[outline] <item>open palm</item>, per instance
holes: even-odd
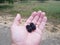
[[[46,23],[47,19],[47,17],[46,17],[44,12],[40,11],[36,12],[33,12],[29,18],[27,20],[23,26],[20,26],[21,21],[21,17],[18,13],[11,27],[12,40],[12,45],[39,45],[39,44],[41,40],[42,33]],[[36,26],[36,30],[30,33],[27,31],[26,26],[27,25],[31,23],[31,22],[35,24]]]

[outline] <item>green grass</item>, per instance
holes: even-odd
[[[20,3],[20,2],[15,3],[12,5],[13,7],[12,8],[11,7],[10,8],[7,8],[7,9],[5,8],[5,9],[3,8],[4,10],[3,10],[3,14],[4,12],[9,14],[16,15],[17,13],[20,13],[22,15],[22,17],[29,17],[33,11],[38,11],[38,10],[41,10],[46,12],[46,15],[48,16],[49,19],[60,19],[60,1],[49,1],[49,2],[48,1],[44,3],[39,3],[39,2],[28,2],[28,3]],[[5,11],[5,10],[7,10]],[[1,9],[1,8],[0,9]],[[8,11],[9,10],[9,11]],[[1,12],[1,11],[0,11]],[[7,11],[7,12],[6,12]]]

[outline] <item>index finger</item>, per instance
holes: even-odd
[[[35,16],[36,16],[37,12],[33,12],[29,18],[27,20],[25,24],[26,25],[30,23],[31,23],[31,22]]]

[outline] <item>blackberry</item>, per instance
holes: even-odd
[[[32,29],[30,25],[26,25],[26,28],[28,32],[32,32]]]
[[[32,31],[36,30],[36,26],[32,23],[29,24],[31,25],[26,25],[26,28],[28,32],[32,32]]]
[[[30,27],[31,27],[33,31],[36,30],[36,25],[35,27],[34,23],[30,23]]]

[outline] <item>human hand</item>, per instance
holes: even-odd
[[[15,18],[13,23],[11,27],[12,41],[12,45],[39,45],[41,40],[42,34],[44,30],[43,30],[45,26],[47,19],[46,15],[45,17],[45,12],[39,11],[37,12],[33,12],[29,18],[27,20],[23,26],[20,25],[21,21],[21,17],[18,13],[16,17],[17,18]],[[26,26],[27,25],[31,23],[31,22],[35,24],[36,26],[36,30],[30,33],[27,31]]]

